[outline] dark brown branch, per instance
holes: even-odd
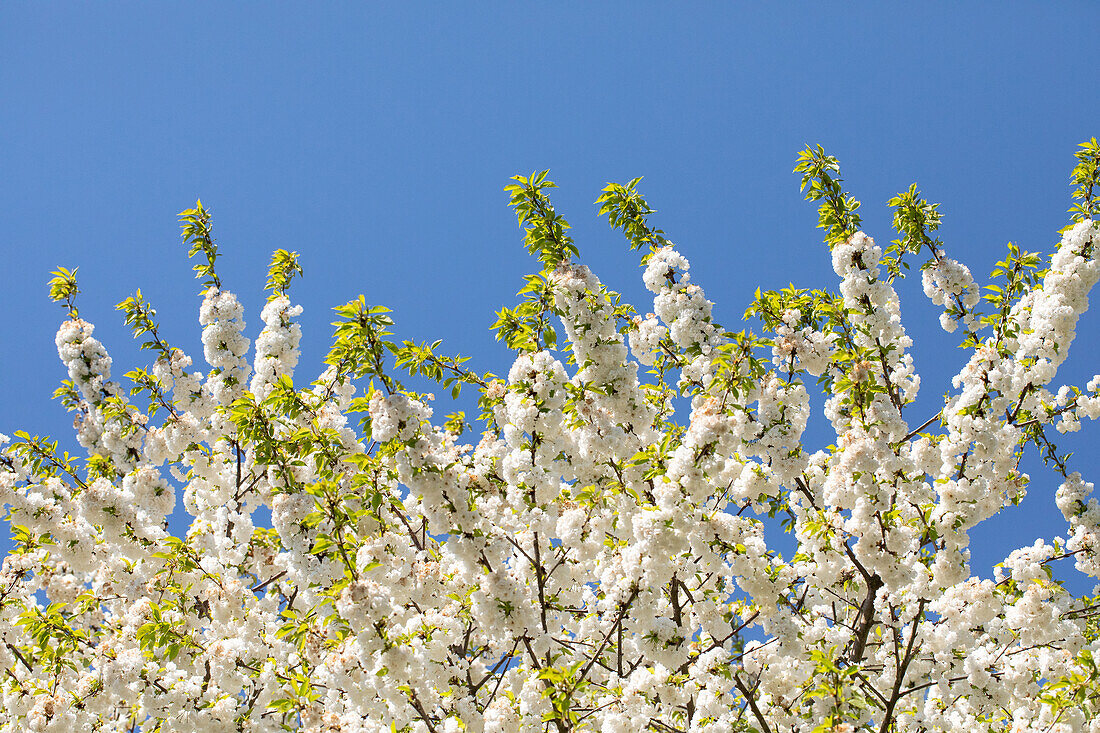
[[[898,668],[890,698],[887,704],[882,723],[879,733],[888,733],[895,707],[901,696],[901,689],[907,669],[914,655],[918,627],[923,616],[926,601],[922,598],[919,603],[917,612],[914,617],[910,638],[903,658]]]
[[[921,425],[906,435],[900,442],[903,444],[907,442],[921,432],[935,421],[940,418],[942,414],[942,410],[934,415]]]
[[[771,730],[757,704],[753,695],[753,692],[748,689],[741,680],[739,675],[735,674],[733,678],[734,684],[745,699],[750,709],[757,720],[761,727],[762,733],[771,733]]]
[[[875,597],[879,589],[883,587],[883,580],[875,573],[868,582],[867,593],[860,607],[860,614],[861,622],[853,639],[851,652],[849,656],[849,662],[854,665],[859,664],[864,654],[869,633],[875,622],[874,607]]]
[[[278,580],[287,574],[286,569],[278,573],[267,580],[257,585],[250,588],[250,592],[257,593],[267,588],[272,583]]]
[[[10,643],[5,644],[27,670],[33,673],[33,668],[27,661],[16,647]]]

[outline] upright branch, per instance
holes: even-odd
[[[75,296],[80,292],[76,280],[76,273],[79,268],[68,269],[60,265],[58,269],[50,274],[54,275],[49,282],[49,296],[52,301],[61,303],[72,320],[78,318],[78,311],[75,305]]]
[[[1074,154],[1078,162],[1071,173],[1071,184],[1076,187],[1071,196],[1075,202],[1068,211],[1074,223],[1088,219],[1095,221],[1100,220],[1100,145],[1094,136],[1088,141],[1079,145],[1079,150]]]
[[[549,171],[534,172],[528,177],[518,175],[511,178],[516,182],[503,187],[510,197],[509,205],[513,208],[520,226],[524,229],[524,243],[529,253],[535,256],[549,269],[553,269],[579,252],[572,239],[566,233],[570,227],[567,221],[556,212],[545,191],[557,187],[555,183],[547,178]]]
[[[632,250],[648,247],[650,252],[645,254],[642,263],[646,263],[651,252],[671,244],[662,230],[649,225],[648,217],[656,212],[636,189],[642,178],[637,176],[626,184],[609,183],[605,186],[595,203],[600,206],[598,216],[607,215],[610,226],[621,230],[626,237]]]
[[[826,154],[822,146],[815,147],[809,146],[798,154],[798,161],[793,171],[802,174],[800,187],[809,201],[820,201],[818,227],[826,231],[825,241],[831,248],[857,232],[862,221],[858,212],[860,202],[843,191],[838,159]]]
[[[269,292],[268,298],[269,302],[279,297],[286,297],[291,281],[295,275],[302,277],[303,271],[299,261],[299,256],[297,252],[289,252],[280,248],[274,252],[269,266],[267,281],[265,287]]]
[[[205,262],[197,262],[193,267],[197,278],[204,278],[203,283],[204,290],[211,287],[221,290],[221,283],[215,269],[218,252],[213,236],[210,212],[204,208],[202,203],[199,199],[193,209],[186,209],[178,214],[181,225],[181,234],[184,244],[189,246],[188,257],[194,257],[200,254],[205,258]]]

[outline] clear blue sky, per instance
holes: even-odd
[[[439,338],[483,369],[506,372],[505,353],[488,332],[493,310],[509,303],[531,265],[501,189],[510,175],[548,167],[561,187],[554,200],[572,224],[583,260],[645,312],[649,307],[635,259],[590,205],[605,182],[640,176],[661,225],[689,258],[723,325],[737,326],[756,286],[836,287],[812,206],[801,199],[792,169],[797,150],[818,141],[840,158],[849,189],[864,202],[864,229],[884,243],[893,237],[886,199],[914,181],[942,207],[946,248],[982,278],[1011,241],[1047,253],[1065,221],[1075,144],[1100,133],[1096,72],[1100,12],[1094,3],[903,4],[787,5],[629,3],[325,4],[251,3],[8,3],[0,5],[0,250],[5,278],[0,293],[0,429],[53,434],[72,445],[70,418],[49,395],[63,375],[52,341],[62,311],[46,299],[47,273],[59,265],[80,266],[80,307],[114,355],[117,375],[144,361],[112,307],[139,287],[158,308],[166,337],[201,360],[196,291],[174,215],[200,197],[214,213],[223,280],[249,307],[249,336],[256,336],[266,262],[275,247],[300,251],[306,278],[294,287],[306,333],[299,379],[313,378],[329,337],[330,308],[358,295],[393,308],[402,338]],[[934,413],[963,358],[913,276],[898,288],[924,386],[913,424]],[[975,566],[986,568],[1016,544],[1066,530],[1053,502],[1055,478],[1030,462],[1034,480],[1027,503],[976,530]],[[1062,379],[1082,385],[1098,370],[1100,312],[1084,320]],[[1096,433],[1087,424],[1073,461],[1092,481],[1100,478]],[[829,442],[819,417],[813,439]]]

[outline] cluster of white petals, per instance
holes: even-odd
[[[245,393],[251,369],[247,356],[251,341],[242,335],[245,327],[243,307],[232,292],[210,288],[206,293],[200,310],[199,321],[203,327],[202,338],[205,360],[213,368],[204,387],[214,405],[230,404]],[[259,360],[268,355],[262,352],[256,355]]]
[[[301,336],[301,326],[291,320],[302,313],[301,305],[291,306],[286,296],[278,296],[268,302],[260,315],[265,325],[256,342],[255,349],[256,357],[249,391],[261,400],[271,393],[271,385],[281,377],[292,377],[298,358],[298,349]]]
[[[797,309],[788,309],[783,315],[781,324],[776,329],[773,347],[773,362],[777,369],[799,366],[812,376],[817,377],[824,373],[835,350],[835,335],[829,332],[816,331],[806,326],[799,326],[802,315]]]
[[[261,731],[459,733],[522,731],[931,731],[996,730],[1098,733],[1095,610],[1052,580],[1051,564],[1072,556],[1078,571],[1100,579],[1100,502],[1080,474],[1068,472],[1054,499],[1069,524],[1068,536],[1015,549],[990,579],[971,573],[968,531],[1024,495],[1029,478],[1018,471],[1019,452],[1038,428],[1100,414],[1100,376],[1082,390],[1049,391],[1100,273],[1098,228],[1088,219],[1067,230],[1041,283],[1021,294],[1002,328],[973,349],[932,429],[907,413],[920,387],[898,299],[874,240],[858,231],[832,249],[842,320],[815,321],[807,305],[782,308],[764,359],[719,327],[685,257],[665,244],[652,250],[642,280],[655,297],[648,317],[621,316],[616,298],[587,267],[567,260],[546,270],[545,315],[557,317],[569,345],[558,353],[541,341],[519,351],[504,380],[464,371],[459,362],[430,362],[479,390],[486,431],[471,443],[439,424],[429,396],[402,388],[382,364],[399,346],[353,301],[320,379],[295,388],[301,310],[280,293],[266,304],[251,364],[242,307],[230,292],[210,287],[200,309],[206,377],[180,349],[166,350],[151,371],[167,416],[156,425],[111,378],[111,359],[88,323],[74,318],[62,324],[55,343],[71,380],[78,440],[93,458],[85,469],[30,439],[15,444],[0,435],[0,493],[21,547],[0,565],[0,728],[33,731]],[[925,292],[938,304],[975,308],[978,289],[965,265],[940,257],[924,271]],[[812,413],[804,374],[834,386],[823,408],[836,436],[827,450],[807,451],[803,438]],[[769,543],[769,515],[782,517],[797,546],[787,555]],[[188,515],[183,537],[168,532],[177,505]],[[674,423],[677,397],[691,404],[685,425]]]
[[[954,331],[957,326],[956,314],[951,313],[953,305],[969,329],[976,326],[975,318],[967,311],[974,308],[980,301],[980,292],[967,266],[937,252],[935,259],[922,271],[922,281],[924,292],[936,306],[947,306],[948,310],[940,316],[941,327],[949,333]]]

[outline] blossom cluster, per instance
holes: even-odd
[[[301,309],[286,296],[288,254],[253,346],[238,299],[218,282],[205,290],[200,312],[205,376],[181,349],[167,347],[133,395],[112,379],[110,358],[88,323],[73,316],[57,332],[84,464],[40,438],[0,436],[0,502],[7,505],[17,548],[0,564],[0,727],[34,731],[259,731],[469,733],[517,731],[929,731],[996,730],[1100,733],[1097,606],[1054,581],[1052,566],[1071,557],[1078,571],[1100,579],[1100,503],[1083,477],[1069,469],[1045,431],[1100,415],[1100,376],[1081,388],[1050,390],[1100,273],[1100,228],[1086,217],[1066,230],[1047,270],[989,325],[932,420],[911,415],[921,385],[885,252],[862,230],[842,231],[831,250],[837,293],[762,293],[759,312],[775,312],[767,340],[724,331],[683,255],[647,224],[631,183],[612,222],[649,247],[642,280],[653,296],[652,313],[639,317],[587,267],[565,256],[560,223],[537,186],[519,178],[542,252],[545,294],[504,378],[475,372],[430,348],[389,340],[389,316],[359,300],[339,308],[334,344],[316,381],[296,384]],[[970,568],[969,530],[1021,498],[1030,484],[1018,461],[1034,445],[1065,479],[1054,500],[1068,523],[1068,538],[1041,540],[1012,552],[988,579]],[[478,437],[397,378],[401,368],[453,389],[476,388],[484,432]],[[932,301],[975,311],[979,293],[968,268],[937,253],[923,274]],[[816,378],[827,390],[823,413],[835,433],[832,445],[815,451],[804,445]],[[781,518],[795,550],[780,551],[769,516]],[[553,349],[550,320],[560,326],[568,343]],[[169,530],[186,513],[187,530],[179,537]]]
[[[941,315],[940,320],[942,328],[949,333],[957,328],[955,317],[950,308],[953,304],[958,306],[958,313],[963,313],[965,309],[971,309],[978,305],[980,298],[979,289],[966,265],[936,252],[936,257],[922,273],[922,281],[925,294],[938,306],[946,306],[950,309]],[[977,324],[971,313],[963,316],[967,328],[972,328]]]

